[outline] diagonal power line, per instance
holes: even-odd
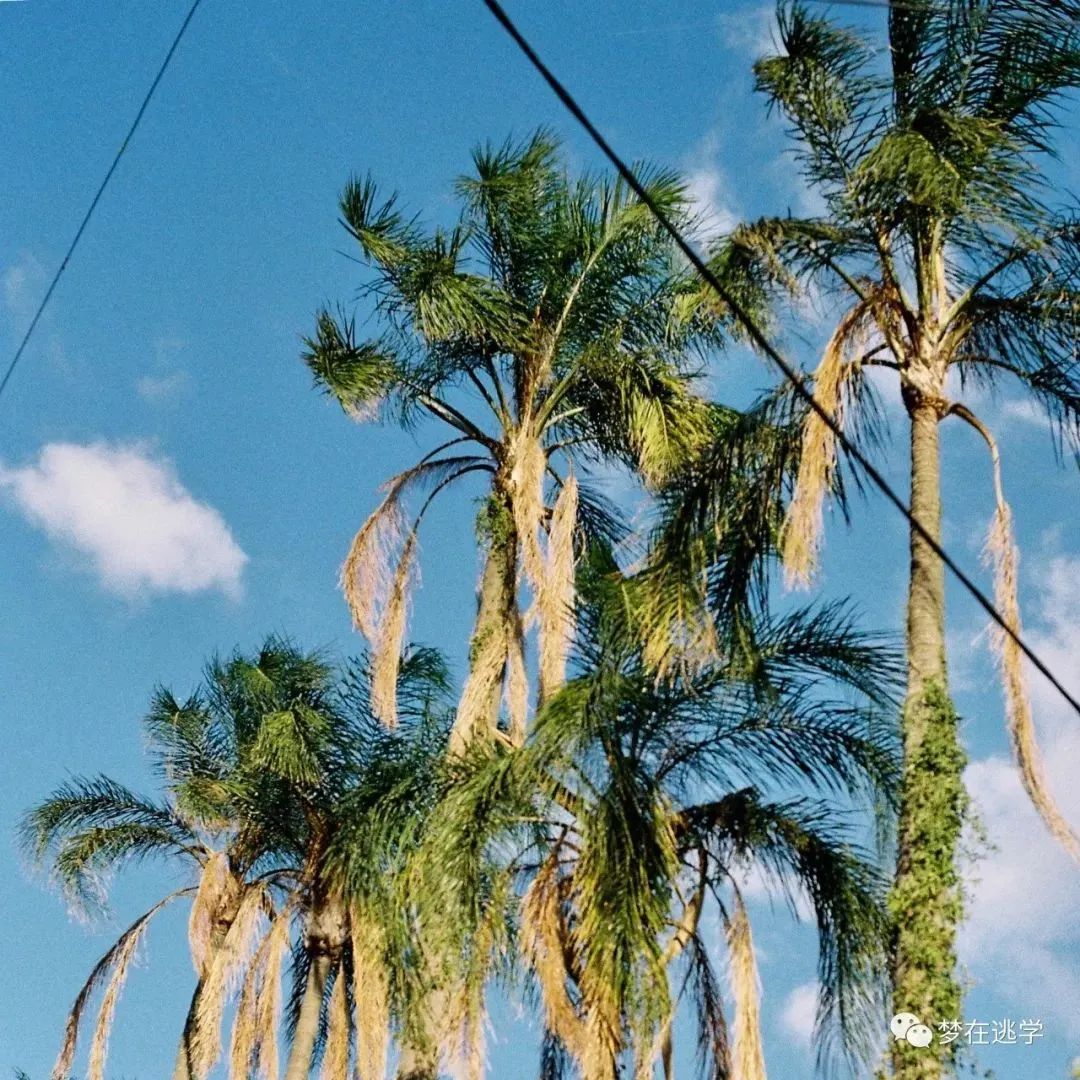
[[[99,186],[78,228],[37,309],[0,382],[0,396],[2,396],[47,306],[118,166],[178,48],[202,0],[194,0],[138,110],[109,168]]]
[[[949,554],[913,513],[880,472],[842,430],[834,416],[821,405],[806,386],[802,377],[769,340],[741,303],[723,285],[680,231],[656,203],[633,171],[605,139],[570,93],[534,50],[497,0],[483,0],[484,4],[562,103],[672,239],[700,276],[725,304],[753,342],[777,367],[803,401],[829,428],[851,459],[856,462],[875,485],[996,624],[1017,646],[1037,670],[1044,676],[1079,716],[1080,703],[1000,613],[987,595]]]

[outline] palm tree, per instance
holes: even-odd
[[[886,724],[899,669],[879,646],[856,633],[840,608],[757,620],[754,648],[697,668],[691,677],[658,679],[629,630],[614,564],[593,552],[586,567],[574,676],[544,707],[522,748],[492,746],[447,762],[439,806],[429,817],[407,887],[421,914],[419,939],[462,984],[507,962],[512,941],[538,987],[546,1031],[543,1077],[561,1077],[574,1065],[584,1080],[651,1079],[657,1060],[671,1077],[673,1013],[687,991],[696,1004],[703,1075],[763,1079],[754,953],[742,887],[754,868],[779,896],[808,896],[821,941],[819,1033],[823,1059],[831,1055],[833,1034],[855,1056],[872,1049],[881,1012],[880,980],[885,942],[884,880],[837,805],[888,798],[897,777]],[[729,1040],[727,1008],[701,923],[714,915],[724,927],[733,979],[733,1038]],[[466,1036],[482,1028],[482,993],[458,1011],[470,1061],[479,1057]],[[829,697],[826,681],[854,693],[861,704]]]
[[[451,741],[459,754],[478,735],[505,737],[520,746],[528,723],[525,631],[534,618],[538,628],[538,701],[546,701],[564,680],[572,604],[576,534],[613,538],[619,528],[616,515],[576,475],[593,463],[616,460],[634,469],[649,483],[659,480],[699,442],[707,412],[693,392],[689,346],[707,339],[705,318],[685,313],[691,283],[645,206],[621,183],[590,175],[574,181],[562,170],[555,141],[542,131],[520,145],[480,148],[473,155],[475,173],[457,182],[463,208],[454,228],[427,230],[398,210],[396,196],[382,198],[371,179],[350,181],[340,200],[342,219],[374,274],[362,293],[373,301],[374,337],[361,337],[352,318],[322,310],[304,356],[318,383],[358,420],[390,411],[401,425],[435,418],[450,436],[385,485],[386,496],[357,534],[343,568],[342,583],[355,621],[375,652],[375,709],[387,723],[394,722],[394,667],[401,644],[420,521],[435,495],[467,476],[484,476],[486,497],[476,525],[484,552],[468,672]],[[687,221],[690,203],[681,182],[668,171],[646,172],[649,194],[676,220]],[[414,516],[404,513],[405,497],[429,489]],[[500,697],[505,684],[509,730],[500,729]],[[524,613],[519,569],[531,593],[532,607]]]
[[[890,5],[887,61],[863,37],[793,3],[778,9],[780,52],[755,64],[758,88],[791,125],[804,177],[825,202],[822,216],[766,218],[734,230],[713,252],[712,267],[764,311],[785,293],[812,287],[839,298],[844,309],[812,378],[815,396],[866,447],[881,445],[868,370],[894,371],[910,423],[911,509],[935,541],[941,536],[939,424],[952,416],[969,425],[988,446],[996,504],[986,553],[994,568],[997,606],[1018,633],[1017,560],[995,438],[963,392],[1013,378],[1043,407],[1061,435],[1075,442],[1080,432],[1080,372],[1074,351],[1080,302],[1080,220],[1049,205],[1043,161],[1051,154],[1055,112],[1067,90],[1080,84],[1080,6],[1073,0],[977,0]],[[956,1017],[962,1004],[955,976],[955,931],[962,909],[956,852],[966,804],[961,774],[965,760],[947,687],[943,566],[926,541],[912,529],[907,614],[908,689],[904,717],[905,770],[892,907],[896,930],[893,963],[894,1006],[923,1016]],[[815,565],[824,495],[838,474],[834,437],[818,417],[805,416],[796,483],[783,528],[783,552],[790,581],[806,582]],[[998,635],[1011,741],[1027,793],[1055,836],[1077,857],[1080,845],[1048,793],[1034,736],[1018,647],[1008,635]],[[942,1075],[943,1058],[896,1043],[894,1074],[907,1080]]]
[[[75,1001],[54,1079],[66,1080],[73,1060],[82,1016],[97,986],[106,983],[90,1053],[88,1080],[101,1080],[116,1001],[139,943],[152,917],[178,897],[193,897],[189,938],[198,977],[173,1073],[176,1080],[205,1076],[221,1054],[220,1032],[226,1001],[238,982],[240,990],[230,1049],[231,1075],[246,1080],[253,1068],[276,1077],[282,969],[291,952],[292,975],[291,1046],[287,1077],[307,1077],[325,1016],[324,1074],[328,1080],[343,1080],[347,1071],[351,1022],[347,1011],[346,972],[361,978],[367,947],[358,924],[323,874],[323,861],[339,824],[338,807],[365,770],[375,770],[387,740],[364,738],[379,726],[372,717],[364,664],[351,664],[340,677],[317,655],[303,654],[287,642],[271,637],[255,656],[212,661],[201,689],[182,703],[165,689],[157,690],[145,724],[166,795],[161,801],[144,798],[106,778],[70,780],[25,817],[24,839],[37,858],[47,858],[68,896],[84,904],[102,903],[101,875],[129,859],[157,855],[196,870],[198,884],[170,893],[135,921],[101,959]],[[443,661],[428,649],[408,650],[398,673],[403,715],[427,715],[447,688]]]
[[[207,980],[242,908],[251,908],[251,897],[260,892],[256,873],[268,851],[265,833],[238,820],[221,802],[220,790],[232,780],[228,749],[231,734],[220,723],[224,668],[212,666],[207,689],[181,701],[163,687],[155,691],[144,725],[157,771],[165,782],[165,797],[155,801],[103,776],[71,779],[27,814],[21,827],[24,844],[38,862],[49,861],[55,878],[74,907],[90,911],[105,907],[104,882],[110,872],[131,860],[158,856],[193,873],[196,884],[169,893],[131,924],[100,960],[79,993],[68,1019],[64,1043],[53,1072],[54,1080],[67,1080],[74,1057],[83,1015],[96,988],[105,985],[90,1052],[87,1080],[99,1080],[104,1074],[107,1044],[116,1004],[132,960],[152,918],[179,897],[192,899],[188,941],[197,979],[174,1070],[174,1080],[200,1075],[212,1065],[219,1051],[212,1030],[196,1035],[196,1019]]]

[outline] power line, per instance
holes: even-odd
[[[129,129],[87,210],[61,263],[55,273],[34,315],[0,382],[0,397],[3,394],[48,304],[82,237],[84,232],[134,135],[164,75],[202,0],[194,0],[167,53]]]
[[[779,369],[798,395],[831,430],[840,444],[936,555],[992,619],[1080,716],[1080,703],[1062,684],[1045,663],[1008,623],[987,596],[922,524],[879,471],[845,434],[832,414],[822,406],[806,387],[802,377],[773,345],[742,305],[719,281],[700,256],[657,204],[635,174],[601,134],[571,94],[546,65],[515,25],[497,0],[483,0],[484,4],[566,108],[672,239],[700,276],[726,305],[752,341]]]

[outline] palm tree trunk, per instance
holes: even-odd
[[[308,1080],[315,1046],[318,1037],[322,1003],[333,960],[324,949],[311,954],[306,982],[285,1075],[285,1080]]]
[[[945,652],[945,584],[943,564],[928,544],[913,528],[910,534],[910,571],[907,617],[908,688],[903,721],[903,771],[896,874],[890,902],[894,928],[893,971],[893,1012],[911,1012],[932,1029],[942,1021],[960,1019],[961,993],[956,978],[955,938],[962,911],[957,852],[964,811],[963,769],[966,760],[959,742],[957,716],[948,695]],[[935,404],[915,394],[908,404],[911,427],[911,510],[935,541],[941,538],[941,514],[939,432],[940,414]],[[952,1073],[952,1045],[942,1046],[937,1040],[927,1048],[917,1048],[904,1041],[893,1042],[892,1059],[894,1080],[937,1080]]]

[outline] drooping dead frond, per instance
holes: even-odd
[[[545,568],[540,539],[540,530],[545,508],[543,489],[547,461],[545,452],[539,440],[528,427],[522,427],[516,436],[513,447],[513,465],[511,473],[511,503],[514,523],[522,553],[522,564],[526,579],[535,593],[542,587]]]
[[[394,488],[363,524],[353,540],[341,571],[340,582],[356,628],[372,643],[378,641],[380,612],[393,587],[394,571],[405,535],[406,520],[398,499],[398,489]]]
[[[1023,664],[1023,655],[1015,638],[996,625],[991,629],[991,639],[1001,669],[1010,739],[1025,790],[1049,830],[1075,860],[1080,861],[1080,839],[1062,814],[1050,792],[1035,732]],[[996,507],[984,550],[984,560],[993,568],[995,605],[1009,627],[1018,638],[1021,634],[1021,620],[1018,597],[1018,571],[1019,553],[1013,534],[1011,510],[1005,498],[1001,470],[1000,455],[995,439],[980,419],[965,406],[955,403],[949,410],[963,419],[979,433],[990,451]]]
[[[264,888],[254,887],[249,889],[241,901],[235,917],[221,944],[214,952],[199,994],[195,1018],[192,1059],[196,1078],[204,1077],[215,1065],[221,1054],[221,1025],[226,1004],[235,987],[235,983],[251,962],[260,937],[266,896]]]
[[[578,485],[572,472],[564,482],[554,507],[550,523],[545,570],[536,601],[539,617],[539,648],[540,700],[545,701],[565,683],[567,658],[573,635],[573,619],[575,572],[574,561],[574,535],[577,519]]]
[[[74,1059],[82,1016],[92,995],[99,985],[123,962],[126,967],[129,963],[150,920],[156,913],[179,895],[189,895],[191,890],[182,890],[165,898],[144,914],[127,929],[97,963],[78,994],[66,1020],[64,1041],[51,1075],[51,1080],[68,1080]]]
[[[122,991],[129,969],[149,920],[144,920],[133,930],[125,934],[112,966],[112,972],[101,1003],[90,1051],[86,1080],[104,1080],[104,1071],[108,1045],[116,1004]]]
[[[213,853],[204,866],[189,917],[188,933],[191,958],[197,975],[202,979],[206,975],[216,926],[223,907],[235,899],[235,882],[230,872],[228,857],[225,852],[218,851]]]
[[[402,549],[387,602],[382,612],[379,636],[372,658],[371,697],[373,713],[388,727],[393,728],[397,722],[397,683],[400,665],[400,659],[406,633],[410,582],[414,575],[417,535],[415,529],[409,533]]]
[[[507,639],[506,678],[505,692],[509,722],[509,732],[511,744],[519,747],[524,744],[527,725],[529,690],[526,666],[524,631],[520,614],[515,610],[508,614],[510,624]]]
[[[327,1032],[320,1073],[320,1080],[349,1080],[349,1042],[350,1038],[348,1005],[345,983],[344,965],[339,965],[336,973],[328,1007]]]
[[[536,974],[539,983],[547,1028],[554,1033],[579,1064],[584,1067],[587,1051],[587,1034],[585,1025],[568,993],[564,935],[561,914],[556,860],[550,858],[540,870],[522,898],[521,913],[520,942],[526,961]]]
[[[1037,741],[1023,667],[1023,657],[1016,640],[999,627],[994,627],[992,636],[1002,672],[1006,701],[1010,738],[1024,788],[1051,833],[1076,861],[1080,861],[1080,839],[1061,812],[1050,792],[1042,757]],[[1017,589],[1018,552],[1012,533],[1010,509],[1002,502],[996,510],[986,549],[994,568],[996,606],[1012,631],[1019,636],[1021,629]]]
[[[355,905],[350,912],[351,945],[354,983],[353,988],[354,1022],[356,1034],[356,1071],[358,1080],[385,1080],[390,1028],[389,980],[385,959],[385,936],[381,925]]]
[[[458,707],[449,745],[450,754],[462,754],[480,732],[493,732],[496,726],[503,679],[509,648],[508,636],[516,610],[515,602],[516,550],[513,543],[503,538],[495,538],[487,551],[481,576],[477,619],[470,644],[469,671]]]
[[[266,939],[266,959],[260,988],[256,1038],[259,1075],[270,1080],[277,1080],[279,1072],[278,1049],[278,1033],[281,1010],[281,981],[284,959],[289,947],[291,911],[287,906],[274,920]]]
[[[438,456],[461,439],[456,439],[438,447],[414,466],[396,475],[383,486],[386,495],[355,536],[341,570],[340,583],[355,625],[373,647],[380,641],[382,615],[394,592],[403,545],[416,528],[417,522],[408,528],[402,505],[403,496],[416,487],[435,485],[436,491],[473,466],[479,459],[470,456],[444,457]]]
[[[805,587],[809,584],[817,566],[822,528],[824,499],[834,477],[837,457],[836,437],[833,431],[815,411],[809,411],[803,425],[799,463],[793,496],[788,507],[780,538],[782,559],[787,587]],[[813,396],[827,414],[843,425],[844,382],[853,370],[848,360],[853,345],[862,341],[869,310],[867,303],[859,303],[842,318],[826,346],[823,356],[813,376]]]
[[[760,987],[750,924],[741,896],[736,889],[732,913],[725,918],[729,963],[729,977],[734,1010],[733,1027],[732,1080],[766,1080],[766,1076],[760,1022]]]
[[[261,971],[265,961],[270,936],[266,935],[260,944],[245,974],[232,1027],[229,1056],[229,1080],[248,1080],[257,1039],[258,1028],[259,986]]]

